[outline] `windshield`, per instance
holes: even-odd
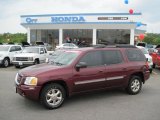
[[[39,53],[39,48],[37,48],[25,47],[22,52],[25,53]]]
[[[0,46],[0,51],[8,51],[9,50],[9,46]]]
[[[55,64],[58,65],[68,65],[72,63],[78,55],[77,53],[73,52],[62,52],[61,54],[54,59],[54,61],[50,62]]]
[[[149,54],[147,50],[144,48],[143,48],[140,50],[144,53],[142,54]]]

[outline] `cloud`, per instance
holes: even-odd
[[[19,32],[26,32],[24,28],[20,25],[20,15],[44,14],[48,14],[67,13],[109,13],[116,12],[120,13],[123,12],[127,12],[131,8],[136,12],[142,12],[143,14],[143,20],[147,25],[148,31],[152,31],[155,32],[160,33],[159,25],[160,17],[158,11],[160,10],[159,7],[160,1],[158,0],[150,1],[152,0],[136,0],[138,1],[133,0],[129,0],[129,4],[128,5],[124,4],[124,0],[113,0],[115,1],[103,0],[98,1],[96,0],[63,0],[0,0],[0,11],[3,11],[0,16],[0,24],[1,28],[0,29],[0,33],[7,32],[14,32],[12,33]]]

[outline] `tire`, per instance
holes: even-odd
[[[150,71],[151,74],[153,70],[152,69],[148,70]]]
[[[153,68],[157,67],[156,66],[153,62]]]
[[[10,62],[8,58],[4,58],[3,63],[3,67],[5,67],[5,68],[9,66]]]
[[[20,66],[19,65],[15,65],[15,68],[20,68]]]
[[[141,91],[142,85],[142,78],[138,76],[134,75],[135,76],[132,76],[126,89],[127,93],[133,95],[137,94]]]
[[[64,88],[64,87],[59,84],[55,83],[51,83],[53,84],[46,85],[42,90],[40,98],[41,103],[48,109],[54,109],[58,108],[63,104],[66,97],[66,92]]]
[[[39,64],[39,60],[37,59],[35,59],[34,64],[34,65]]]

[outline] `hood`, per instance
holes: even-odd
[[[7,55],[8,53],[8,51],[0,51],[0,55]]]
[[[16,57],[35,57],[33,56],[38,55],[38,53],[20,53],[13,56]]]
[[[60,68],[62,68],[62,66],[57,66],[50,64],[45,63],[43,64],[36,65],[28,67],[27,67],[19,71],[19,73],[25,76],[37,76],[37,75],[45,73],[49,71],[56,70]]]

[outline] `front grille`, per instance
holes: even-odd
[[[16,57],[16,61],[28,61],[28,57]]]

